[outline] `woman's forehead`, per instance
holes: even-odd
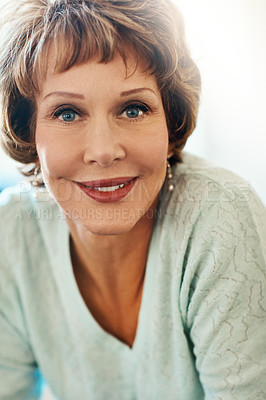
[[[150,74],[146,61],[138,55],[136,53],[133,49],[125,48],[121,56],[119,51],[114,52],[113,57],[107,62],[102,62],[99,54],[94,54],[93,56],[83,60],[78,60],[77,62],[70,66],[69,65],[62,55],[58,54],[58,46],[56,46],[51,42],[44,52],[39,61],[39,69],[40,71],[37,75],[38,87],[42,85],[49,77],[57,75],[78,67],[90,64],[101,64],[104,69],[105,65],[116,63],[116,69],[119,65],[120,72],[123,71],[126,79],[136,74],[146,76]]]

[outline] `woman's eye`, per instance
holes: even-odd
[[[125,108],[122,113],[121,116],[125,118],[134,119],[138,118],[142,116],[146,113],[148,112],[148,108],[146,106],[142,105],[130,105]]]
[[[67,122],[72,122],[76,120],[79,116],[78,113],[71,109],[63,109],[59,110],[53,115],[57,118],[62,121]]]

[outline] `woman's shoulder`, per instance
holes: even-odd
[[[241,197],[242,199],[246,199],[252,189],[249,183],[233,172],[221,167],[217,166],[206,160],[186,152],[183,153],[183,162],[176,165],[175,170],[175,178],[179,184],[183,182],[187,182],[186,190],[197,200],[195,187],[199,184],[201,188],[200,194],[201,198],[205,197],[210,200],[218,200],[217,196],[221,195],[222,193],[232,200],[236,195]]]
[[[16,186],[5,188],[0,194],[0,208],[1,226],[4,231],[8,230],[9,226],[11,230],[14,225],[17,229],[21,222],[27,221],[27,230],[28,230],[42,220],[52,220],[55,215],[59,215],[59,209],[57,205],[51,197],[49,193],[46,189],[40,190],[35,190],[29,182],[21,182]]]
[[[261,242],[266,254],[266,211],[265,207],[249,183],[231,171],[216,166],[200,158],[188,153],[184,153],[183,162],[175,165],[173,169],[173,176],[174,190],[170,195],[166,204],[166,210],[167,228],[174,225],[176,234],[182,229],[182,238],[185,231],[189,237],[193,231],[201,232],[201,236],[208,242],[212,231],[223,232],[231,232],[231,236],[237,237],[241,234],[253,234],[257,236]]]
[[[7,258],[12,264],[12,259],[17,264],[21,260],[25,259],[26,255],[31,253],[30,249],[36,248],[36,254],[41,247],[46,245],[45,241],[49,240],[52,242],[57,234],[58,230],[62,228],[63,216],[58,206],[50,196],[46,189],[36,194],[32,186],[27,182],[23,182],[14,187],[5,188],[0,195],[0,217],[1,221],[0,230],[0,246],[3,255],[2,259]]]
[[[184,153],[183,162],[175,165],[174,170],[175,200],[182,201],[187,200],[187,202],[200,203],[202,207],[215,203],[220,206],[228,203],[231,207],[249,208],[253,209],[254,207],[261,210],[262,213],[265,213],[265,208],[250,183],[236,174],[224,168],[215,165],[210,162],[189,153]]]

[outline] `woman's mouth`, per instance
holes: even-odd
[[[85,182],[75,182],[80,189],[89,197],[99,202],[103,203],[112,202],[116,202],[122,200],[132,189],[138,177],[123,177],[121,178],[116,178],[105,180],[101,180]]]

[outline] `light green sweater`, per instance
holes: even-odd
[[[87,309],[78,289],[72,270],[69,249],[69,234],[66,222],[56,204],[46,198],[35,200],[27,185],[4,191],[0,197],[1,240],[0,281],[0,400],[20,400],[39,399],[43,376],[57,398],[63,400],[261,400],[266,400],[266,215],[264,207],[248,185],[230,172],[212,166],[193,156],[185,154],[183,163],[176,166],[174,173],[175,190],[170,194],[165,186],[161,193],[156,222],[150,246],[136,338],[132,349],[104,331]]]

